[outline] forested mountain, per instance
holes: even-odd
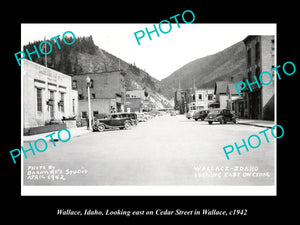
[[[89,73],[93,73],[118,70],[120,69],[126,73],[125,78],[126,86],[126,90],[145,89],[153,99],[160,99],[161,101],[156,104],[166,107],[170,107],[171,102],[159,94],[166,92],[167,87],[163,85],[156,79],[143,70],[137,67],[134,63],[130,64],[109,53],[95,45],[92,36],[87,37],[76,37],[76,41],[71,45],[66,45],[61,38],[57,38],[58,43],[54,40],[48,40],[52,45],[52,52],[47,57],[47,67],[54,69],[68,75],[79,75]],[[46,56],[40,53],[40,57],[39,59],[36,53],[31,55],[33,61],[45,66]],[[35,41],[24,46],[24,52],[26,48],[30,52],[34,52],[34,44],[38,49],[40,43],[45,40],[41,40],[39,41]],[[66,37],[66,42],[71,43],[73,39],[70,37]],[[43,49],[44,52],[48,52],[50,49]],[[61,49],[57,48],[59,43]]]

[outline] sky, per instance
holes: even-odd
[[[33,24],[23,23],[21,26],[21,46],[37,40],[43,40],[46,35],[47,40],[57,35],[61,35],[67,31],[72,31],[76,37],[88,36],[92,35],[94,41],[97,46],[129,63],[135,63],[136,66],[144,70],[156,79],[160,80],[170,75],[175,71],[186,64],[196,59],[219,52],[242,40],[249,35],[276,35],[276,24],[210,24],[192,23],[190,24],[180,23],[180,29],[175,22],[171,24],[171,31],[165,34],[160,31],[158,24],[155,24],[159,33],[159,38],[155,32],[150,33],[152,40],[150,40],[145,30],[146,27],[150,31],[154,30],[153,24],[129,23],[131,24],[86,24],[82,23],[78,24],[64,24],[60,23],[52,24]],[[139,46],[134,34],[140,30],[144,30],[145,36],[139,40],[140,42]],[[161,27],[162,31],[168,31],[170,28],[167,23],[163,23]],[[137,35],[141,35],[140,31]]]

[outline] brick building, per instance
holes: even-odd
[[[97,114],[107,114],[113,112],[120,112],[124,111],[125,93],[125,85],[124,72],[117,70],[119,71],[115,71],[96,73],[92,73],[80,75],[76,75],[72,77],[72,89],[78,91],[78,111],[82,122],[84,123],[86,118],[88,115],[88,105],[87,84],[86,80],[87,76],[91,79],[90,89],[91,107],[91,113],[93,117]]]
[[[141,89],[140,90],[136,90],[126,91],[126,97],[125,108],[127,112],[141,112],[146,108],[145,104],[146,104],[147,97],[146,99],[146,94],[145,90]]]
[[[243,40],[246,46],[247,56],[247,78],[250,84],[251,83],[255,82],[254,75],[259,81],[259,75],[264,71],[270,71],[271,68],[274,67],[275,62],[274,57],[274,35],[269,35],[267,36],[248,36]],[[273,81],[270,85],[260,85],[260,89],[257,84],[251,85],[252,90],[251,92],[248,86],[243,91],[247,101],[248,115],[249,119],[255,119],[274,120],[274,85],[275,75],[272,71]],[[270,78],[267,76],[262,76],[263,82],[268,83]]]

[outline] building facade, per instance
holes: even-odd
[[[23,118],[24,130],[35,127],[43,126],[49,123],[61,122],[63,118],[75,117],[78,113],[78,97],[77,91],[71,89],[71,77],[28,60],[24,59],[22,62],[23,95]]]
[[[187,103],[188,92],[179,88],[179,89],[176,90],[174,94],[174,109],[178,111],[179,111],[180,114],[184,114],[188,112],[188,101]]]
[[[142,90],[136,90],[126,91],[126,98],[125,107],[125,111],[130,112],[141,112],[145,110],[146,108],[146,101],[147,99],[145,90],[141,89]]]
[[[85,74],[81,75],[76,75],[72,77],[72,86],[73,90],[77,90],[78,94],[78,112],[82,123],[85,123],[86,119],[88,115],[88,101],[87,80],[86,82],[87,77],[90,77],[90,89],[91,109],[91,113],[93,117],[98,114],[108,114],[114,112],[124,112],[125,94],[125,82],[124,73],[118,70],[118,71]]]
[[[259,75],[264,71],[269,71],[275,66],[274,53],[275,49],[274,44],[274,35],[264,36],[248,36],[243,40],[245,44],[247,53],[247,78],[250,83],[255,83],[251,85],[252,91],[249,89],[248,85],[244,90],[245,96],[247,100],[247,105],[249,113],[248,116],[251,119],[255,119],[274,120],[274,89],[275,71],[272,72],[273,80],[274,81],[270,84],[266,86],[260,84],[260,88],[255,82],[255,75],[259,83]],[[268,83],[271,79],[267,76],[263,76],[262,79],[264,83]]]
[[[210,108],[210,104],[214,101],[214,89],[197,89],[193,88],[189,90],[188,103],[188,107],[189,111],[194,110],[206,110]]]
[[[214,91],[214,93],[216,97],[215,108],[227,108],[227,102],[228,98],[227,91],[227,87],[229,83],[228,81],[216,81]]]

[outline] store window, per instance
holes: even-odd
[[[42,112],[42,89],[38,88],[37,89],[37,110],[38,112]]]

